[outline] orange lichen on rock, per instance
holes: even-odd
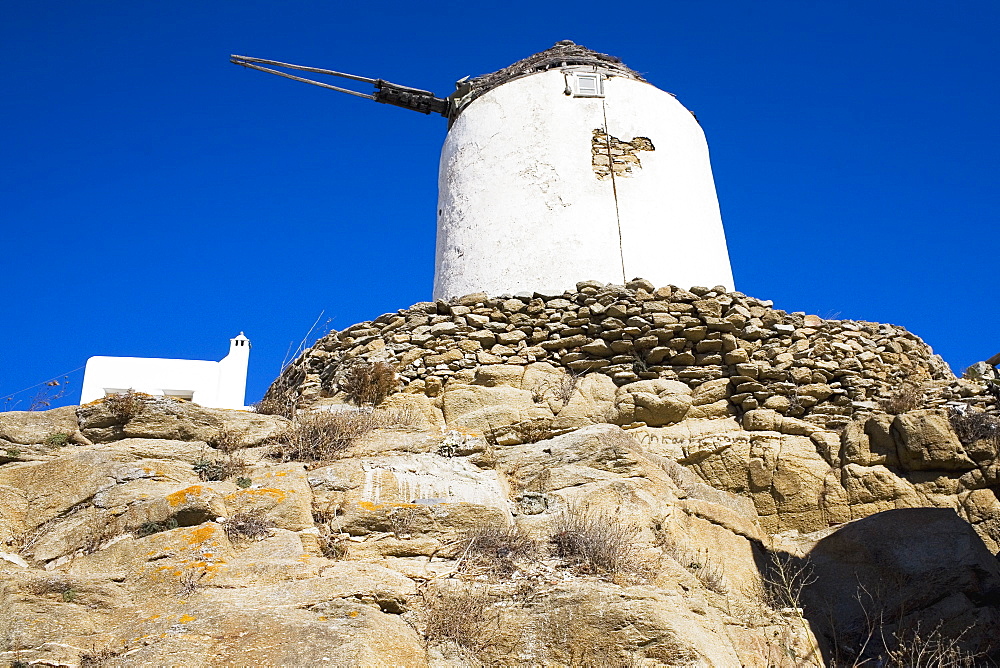
[[[286,491],[274,488],[263,488],[259,489],[246,489],[236,491],[225,496],[226,501],[237,500],[244,497],[269,497],[273,498],[275,502],[282,502],[287,498],[288,494]]]
[[[200,496],[204,490],[203,486],[199,485],[192,486],[167,495],[166,498],[171,507],[175,507],[187,501],[188,496],[195,497]]]
[[[375,511],[385,508],[415,508],[420,506],[420,504],[400,502],[378,503],[367,501],[359,501],[358,506],[364,510]]]
[[[188,544],[195,545],[206,542],[214,537],[216,532],[217,526],[213,524],[207,523],[193,529],[186,537]]]

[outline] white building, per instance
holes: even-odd
[[[245,390],[251,342],[241,333],[230,341],[229,354],[219,362],[195,360],[96,356],[89,359],[86,365],[80,404],[87,403],[111,394],[132,390],[155,396],[165,396],[185,399],[206,407],[233,409],[245,409]]]
[[[694,116],[670,94],[652,86],[618,60],[566,41],[498,72],[462,83],[450,100],[450,126],[440,161],[437,245],[434,297],[444,299],[481,291],[494,295],[572,289],[577,281],[592,279],[619,284],[640,276],[658,285],[735,287],[704,133]]]

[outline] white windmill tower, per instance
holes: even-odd
[[[444,100],[430,93],[369,78],[233,55],[235,63],[379,101],[450,118],[440,164],[434,297],[444,299],[481,291],[494,295],[536,291],[559,292],[589,278],[619,284],[639,275],[658,285],[733,287],[733,278],[704,133],[693,115],[669,93],[657,89],[617,59],[565,41],[492,74],[459,81],[453,94]],[[374,84],[377,92],[368,95],[293,76],[260,65],[265,64],[341,76]]]

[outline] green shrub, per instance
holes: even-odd
[[[178,527],[178,523],[175,517],[171,517],[161,522],[149,521],[142,524],[136,531],[137,537],[145,537],[157,533],[174,529]]]
[[[46,438],[46,444],[51,446],[60,447],[67,445],[72,435],[63,432],[59,432],[51,435]]]
[[[248,467],[244,461],[229,454],[223,458],[211,459],[202,458],[193,463],[193,468],[202,481],[222,481],[235,477],[241,479]]]

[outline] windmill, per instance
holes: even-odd
[[[434,297],[447,299],[478,291],[495,295],[531,292],[559,293],[586,279],[619,284],[639,275],[659,285],[722,287],[734,289],[729,257],[704,133],[694,116],[670,94],[657,88],[617,59],[566,40],[494,73],[457,81],[455,91],[443,99],[428,91],[331,70],[234,55],[232,63],[379,102],[448,118],[449,126],[440,161]],[[374,85],[369,94],[291,74],[280,69],[321,74]]]

